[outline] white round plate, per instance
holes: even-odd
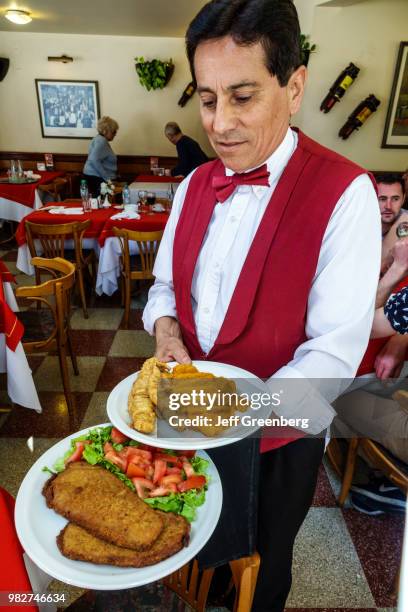
[[[156,433],[144,434],[133,429],[127,406],[128,397],[134,381],[138,373],[136,372],[123,380],[111,391],[107,403],[107,411],[110,421],[124,434],[137,441],[163,448],[171,448],[176,450],[187,449],[209,449],[234,443],[256,432],[260,428],[256,426],[246,426],[239,424],[224,431],[222,436],[210,437],[190,429],[180,432],[173,428],[163,419],[157,419],[160,423],[160,436]],[[269,393],[268,388],[262,380],[246,370],[227,364],[209,361],[192,361],[199,370],[235,380],[239,393]],[[271,407],[262,407],[255,412],[249,410],[243,413],[239,412],[234,413],[240,418],[247,414],[259,418],[269,418]],[[170,362],[170,368],[178,364]]]
[[[222,506],[222,487],[218,472],[211,459],[208,473],[210,477],[205,503],[197,509],[197,519],[191,524],[190,541],[188,546],[162,562],[143,568],[123,568],[71,560],[61,554],[56,543],[56,538],[68,521],[46,506],[45,498],[42,494],[42,489],[50,474],[42,471],[44,466],[52,467],[56,461],[69,449],[70,440],[85,434],[91,429],[111,425],[107,423],[85,429],[69,436],[52,447],[41,456],[27,473],[21,485],[17,496],[15,510],[15,523],[18,536],[26,553],[40,568],[53,577],[68,584],[88,589],[101,590],[117,590],[141,586],[158,580],[172,573],[194,558],[204,546],[212,534],[218,522]],[[209,461],[208,455],[201,450],[198,454]]]

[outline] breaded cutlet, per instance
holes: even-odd
[[[104,564],[123,567],[132,567],[139,568],[155,564],[173,555],[187,545],[190,527],[188,522],[181,516],[158,511],[153,511],[162,518],[165,528],[149,550],[141,552],[118,546],[104,541],[94,536],[84,529],[72,523],[68,524],[60,533],[57,538],[57,544],[62,554],[70,559],[91,562],[97,564]]]
[[[163,518],[145,503],[121,481],[115,476],[104,468],[90,465],[83,461],[70,464],[63,472],[48,480],[43,489],[47,505],[72,522],[86,529],[93,535],[113,544],[139,551],[149,549],[159,536],[163,529]]]

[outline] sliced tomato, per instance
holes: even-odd
[[[170,491],[172,493],[178,493],[177,484],[173,483],[171,483],[167,485],[167,487]]]
[[[166,471],[166,475],[175,474],[180,474],[181,476],[181,468],[179,467],[171,466],[167,466]]]
[[[170,455],[165,453],[161,454],[160,453],[156,453],[154,457],[156,461],[157,460],[161,460],[166,462],[167,463],[178,465],[180,464],[180,458],[174,455]]]
[[[136,491],[138,496],[142,499],[144,499],[146,496],[145,488],[138,482],[137,482],[133,484],[135,484]]]
[[[129,463],[127,467],[126,473],[127,477],[132,479],[134,477],[140,477],[145,478],[146,474],[145,470],[141,467],[133,463]]]
[[[117,428],[113,427],[111,433],[111,439],[114,444],[124,444],[124,443],[129,441],[129,437],[128,437],[118,430]]]
[[[136,486],[136,482],[141,484],[141,485],[147,489],[151,490],[155,488],[155,486],[152,482],[145,478],[136,477],[131,479],[134,485]]]
[[[195,450],[178,450],[180,451],[176,451],[176,452],[179,457],[192,458],[195,456],[196,452]]]
[[[113,446],[110,442],[106,442],[103,448],[105,456],[106,454],[107,453],[111,451],[114,451]]]
[[[187,478],[192,477],[195,475],[194,469],[193,468],[191,464],[186,460],[182,462],[182,467],[185,473]]]
[[[160,460],[156,459],[154,462],[154,469],[153,482],[157,484],[166,473],[166,466],[167,468],[165,461]]]
[[[72,454],[65,461],[66,465],[72,462],[80,461],[82,458],[82,456],[84,448],[84,442],[76,442],[75,445],[76,447]]]
[[[172,483],[177,484],[181,482],[182,482],[182,478],[181,474],[170,474],[172,475],[167,475],[161,478],[159,482],[160,486],[167,486]]]
[[[138,447],[137,448],[141,449],[139,450],[144,450],[149,451],[152,453],[156,452],[158,450],[157,448],[146,444],[140,443]]]
[[[165,496],[169,495],[170,492],[173,492],[167,487],[159,487],[155,489],[151,491],[150,490],[149,497],[158,497]]]
[[[105,459],[116,465],[122,472],[126,472],[127,466],[127,462],[125,458],[120,456],[119,454],[114,451],[110,451],[107,453],[105,453]]]
[[[153,465],[149,465],[146,469],[146,477],[151,480],[153,480],[154,473],[154,469]]]
[[[134,457],[140,457],[146,463],[151,463],[153,455],[150,451],[143,450],[135,447],[127,446],[125,450],[126,450],[127,456],[130,459]]]
[[[179,492],[184,492],[188,490],[196,488],[199,489],[203,487],[206,483],[206,478],[202,475],[196,475],[191,477],[190,477],[178,484],[177,487]]]

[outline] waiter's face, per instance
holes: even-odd
[[[281,87],[276,76],[272,76],[265,65],[265,54],[260,42],[246,47],[238,45],[228,36],[222,38],[203,42],[198,45],[195,55],[194,64],[200,103],[201,116],[204,128],[214,149],[225,165],[236,172],[242,172],[260,165],[269,157],[282,141],[286,133],[290,118],[299,108],[303,94],[306,72],[304,67],[298,68],[291,76],[287,85]]]

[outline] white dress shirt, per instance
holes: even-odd
[[[309,419],[309,433],[318,433],[328,427],[335,413],[330,404],[352,382],[368,342],[373,318],[381,255],[381,228],[378,200],[368,175],[361,175],[352,182],[339,199],[332,214],[323,239],[314,280],[309,294],[306,327],[307,340],[297,348],[292,360],[272,376],[267,382],[273,392],[282,387],[282,379],[301,379],[301,384],[291,385],[285,401],[273,411],[289,418],[300,416]],[[298,138],[296,133],[289,128],[284,140],[266,162],[270,173],[269,187],[240,185],[225,202],[216,204],[197,262],[192,283],[192,305],[198,340],[204,352],[208,353],[216,340],[247,254],[267,206],[284,169],[296,148]],[[174,235],[192,172],[178,188],[154,267],[155,283],[149,293],[149,300],[143,314],[144,328],[153,336],[155,320],[163,316],[176,317],[176,312],[172,273],[172,258]],[[232,170],[226,169],[226,175],[233,174]]]

